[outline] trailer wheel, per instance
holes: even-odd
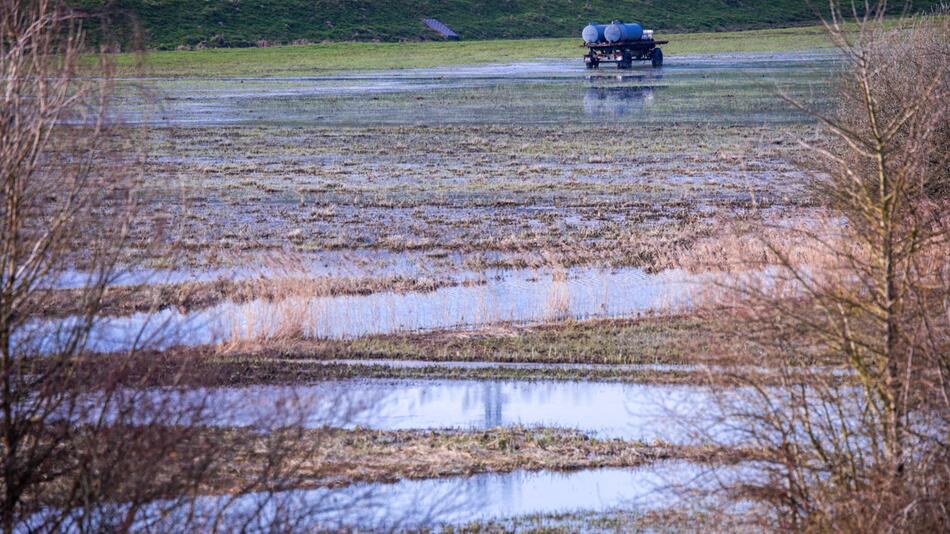
[[[652,54],[652,66],[656,68],[663,66],[663,54],[661,48],[655,48]]]
[[[617,63],[618,69],[630,69],[632,66],[632,56],[628,51],[624,51],[622,55],[622,59]]]

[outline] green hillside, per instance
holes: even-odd
[[[760,28],[814,23],[816,17],[807,0],[420,0],[72,0],[71,4],[90,10],[106,10],[116,14],[112,26],[120,29],[121,39],[128,39],[132,20],[138,21],[144,30],[146,44],[149,48],[172,49],[182,45],[217,47],[253,46],[259,42],[286,43],[298,40],[321,41],[391,41],[432,39],[438,37],[422,25],[420,18],[436,17],[460,33],[465,40],[575,36],[590,20],[605,21],[615,18],[639,22],[665,33]],[[939,4],[941,0],[913,0],[913,9],[928,9]]]

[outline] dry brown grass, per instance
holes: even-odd
[[[219,279],[211,282],[191,282],[175,284],[154,284],[124,287],[120,286],[107,288],[102,297],[102,313],[106,315],[126,315],[141,312],[148,312],[171,307],[183,312],[208,308],[224,302],[244,303],[258,300],[273,302],[299,297],[310,298],[349,295],[365,295],[380,292],[428,292],[457,283],[447,279],[394,276],[386,277],[360,276],[333,276],[283,275],[261,276],[246,280]],[[78,312],[77,297],[81,290],[64,289],[46,291],[37,299],[42,303],[36,307],[35,314],[44,317],[58,317],[74,315]]]
[[[371,336],[350,340],[283,340],[279,342],[243,341],[212,349],[222,354],[310,359],[410,359],[436,361],[471,361],[620,364],[627,363],[715,363],[714,354],[726,357],[745,352],[738,340],[715,330],[713,326],[698,316],[683,314],[632,319],[608,319],[584,321],[558,321],[527,325],[492,325],[485,328]]]
[[[754,272],[776,265],[779,259],[776,249],[781,250],[781,254],[798,267],[809,266],[819,271],[833,267],[835,260],[829,249],[846,250],[854,245],[847,238],[843,220],[827,212],[813,210],[796,216],[789,216],[764,222],[724,221],[716,233],[698,240],[674,256],[670,261],[671,265],[694,273],[713,272],[735,273]],[[816,246],[815,236],[827,243],[827,246]]]

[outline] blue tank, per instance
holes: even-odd
[[[605,31],[608,25],[603,25],[592,23],[583,29],[582,36],[585,43],[593,44],[606,42]]]
[[[626,24],[620,21],[615,21],[604,29],[604,33],[606,40],[611,43],[631,41],[637,41],[641,39],[643,35],[642,25],[635,23]]]

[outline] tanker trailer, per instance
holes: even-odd
[[[588,69],[598,68],[601,63],[615,63],[618,69],[630,69],[633,61],[650,61],[654,67],[661,67],[663,63],[663,52],[659,46],[669,42],[655,40],[653,30],[644,30],[640,24],[626,24],[620,21],[615,21],[604,28],[604,41],[593,42],[588,40],[587,27],[583,36],[585,41],[582,46],[587,47],[587,52],[584,56],[585,64]],[[592,30],[590,36],[594,36]]]
[[[596,24],[592,22],[582,30],[582,37],[585,43],[593,44],[606,42],[605,32],[607,25]]]

